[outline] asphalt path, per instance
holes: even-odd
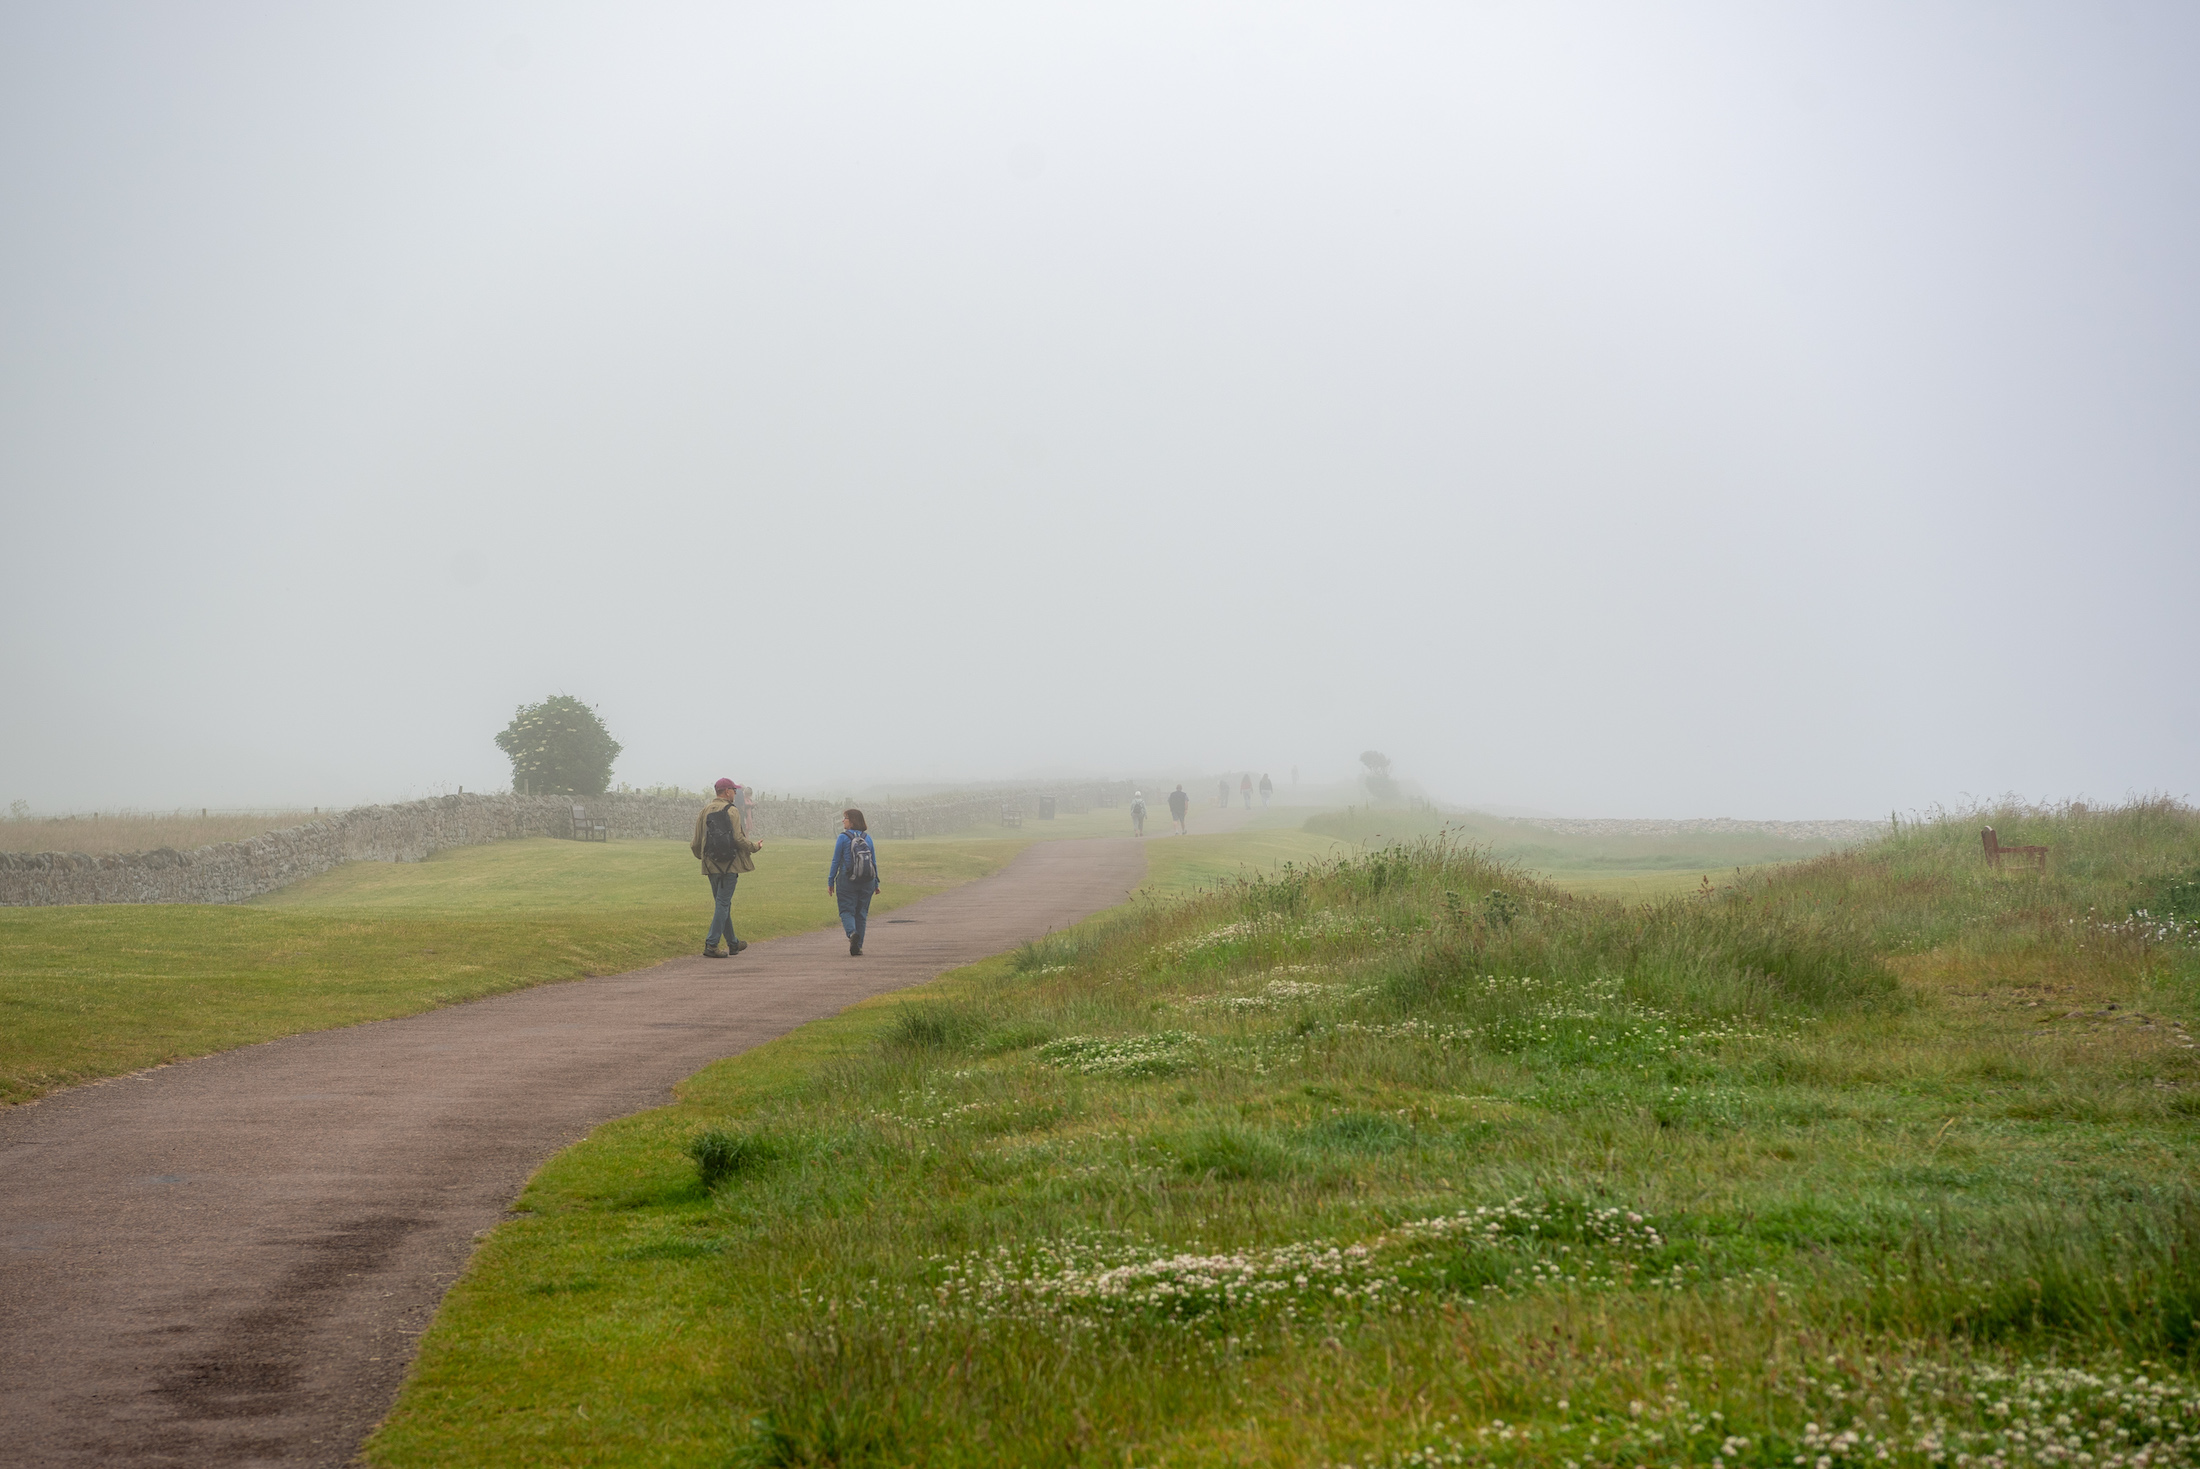
[[[1145,876],[1141,843],[1125,838],[1034,843],[997,873],[880,916],[859,959],[836,929],[759,943],[730,961],[699,955],[708,897],[697,880],[697,955],[622,975],[554,984],[410,1017],[300,1035],[71,1090],[0,1114],[0,1465],[345,1465],[390,1406],[422,1332],[480,1236],[500,1221],[532,1171],[599,1123],[669,1102],[671,1086],[699,1069],[871,995],[923,981],[1118,904]]]

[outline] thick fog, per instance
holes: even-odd
[[[1436,796],[1586,815],[1848,816],[2007,791],[2042,797],[2200,790],[2192,636],[2200,621],[2200,12],[2187,5],[1138,5],[10,5],[0,12],[0,532],[5,545],[0,794],[40,810],[348,802],[509,783],[492,738],[522,702],[565,691],[595,704],[624,746],[619,781],[793,790],[1057,772],[1346,778],[1370,745]]]

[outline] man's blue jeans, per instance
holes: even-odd
[[[706,873],[713,893],[714,915],[706,941],[706,948],[716,948],[722,935],[728,950],[736,942],[730,908],[739,876],[739,872]]]
[[[853,942],[856,948],[860,949],[866,932],[868,910],[876,889],[875,883],[857,884],[844,880],[836,883],[836,895],[840,917],[845,933]]]

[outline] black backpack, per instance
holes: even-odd
[[[876,876],[875,860],[867,833],[851,832],[847,860],[847,880],[859,886],[871,882]]]
[[[727,806],[710,811],[705,817],[704,859],[716,863],[730,863],[738,857],[739,849],[731,807]]]

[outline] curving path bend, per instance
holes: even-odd
[[[837,929],[755,944],[736,960],[678,959],[632,973],[541,987],[406,1018],[304,1034],[64,1092],[0,1115],[0,1462],[9,1465],[345,1465],[386,1411],[442,1295],[537,1165],[602,1122],[668,1102],[672,1085],[700,1068],[868,996],[923,981],[1118,904],[1145,875],[1142,847],[1130,838],[1035,843],[997,873],[880,916],[862,959],[851,959]],[[696,934],[708,920],[707,898],[698,891]]]

